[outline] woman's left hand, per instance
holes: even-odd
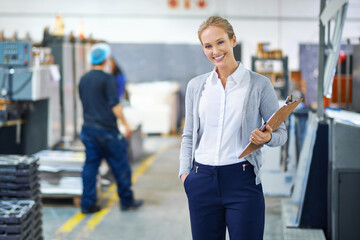
[[[250,138],[250,142],[256,145],[261,145],[265,143],[267,143],[271,140],[272,136],[272,129],[268,124],[264,132],[260,131],[260,129],[256,129],[253,131],[252,132]]]

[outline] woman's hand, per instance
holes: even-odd
[[[180,177],[183,184],[184,184],[185,179],[186,179],[189,174],[190,173],[185,173],[180,176]]]
[[[258,129],[253,130],[250,137],[250,142],[256,145],[261,145],[265,143],[267,143],[271,140],[272,136],[272,128],[268,125],[267,124],[265,131],[263,132]]]

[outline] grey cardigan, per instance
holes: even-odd
[[[278,100],[274,89],[269,79],[252,71],[247,70],[250,74],[250,81],[244,102],[244,113],[241,122],[239,123],[242,127],[242,139],[249,139],[252,131],[262,125],[263,121],[267,121],[275,111],[276,112],[279,108]],[[199,118],[199,102],[206,80],[210,73],[206,73],[192,79],[187,86],[185,101],[185,123],[182,138],[180,153],[180,164],[179,177],[184,173],[189,173],[192,169],[196,149],[199,143],[198,134],[200,121]],[[254,166],[254,170],[256,177],[256,184],[261,184],[261,178],[260,169],[262,165],[262,158],[261,149],[259,149],[244,158]],[[283,122],[278,129],[272,133],[272,138],[266,145],[273,147],[280,146],[287,141],[287,131]],[[243,142],[243,148],[249,143],[247,142]]]

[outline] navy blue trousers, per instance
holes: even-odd
[[[110,131],[83,127],[81,132],[80,137],[85,146],[86,160],[82,170],[83,190],[83,194],[81,203],[81,207],[84,211],[96,203],[97,199],[96,192],[96,178],[98,171],[98,169],[102,159],[106,159],[113,173],[116,180],[118,194],[122,204],[129,205],[133,200],[133,194],[131,188],[131,169],[128,161],[127,152],[127,143],[123,136],[117,131]]]
[[[261,184],[255,185],[255,174],[252,166],[248,161],[224,166],[209,166],[200,164],[195,162],[194,166],[184,183],[185,189],[188,199],[193,240],[225,240],[227,226],[231,240],[263,240],[265,209],[264,198]]]

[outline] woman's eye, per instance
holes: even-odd
[[[211,45],[206,45],[205,48],[207,49],[211,48]]]
[[[218,44],[219,45],[224,43],[224,41],[219,41]]]

